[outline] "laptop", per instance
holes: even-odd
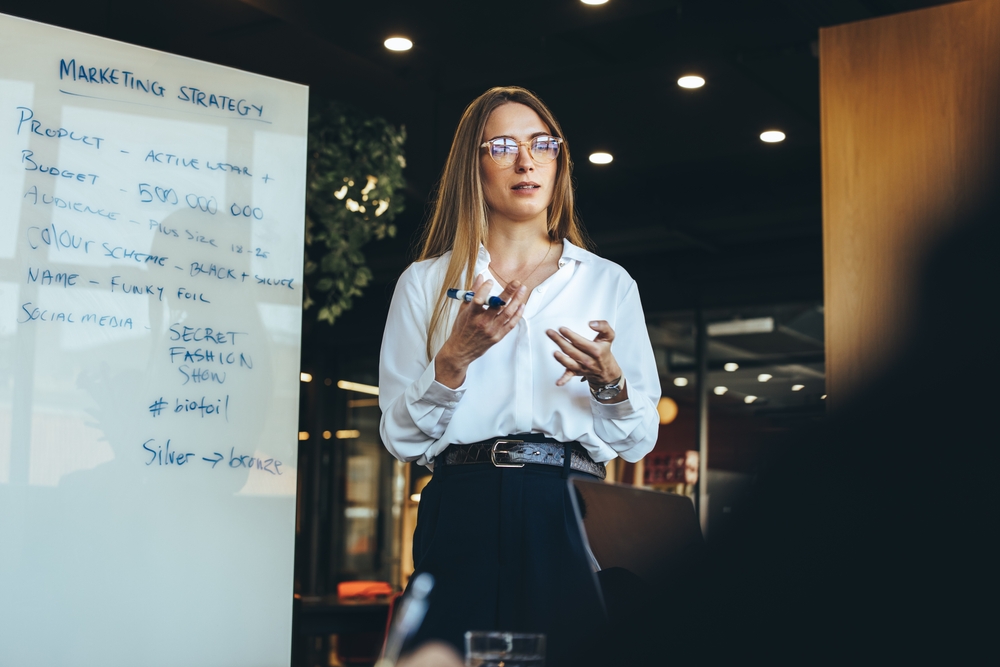
[[[672,578],[683,575],[698,559],[704,546],[704,540],[692,500],[685,496],[572,476],[569,481],[574,508],[583,538],[600,570],[621,568],[639,577],[644,584],[655,589],[667,588]]]

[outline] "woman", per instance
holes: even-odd
[[[548,664],[559,665],[579,653],[603,625],[603,610],[575,523],[565,478],[569,473],[604,476],[604,463],[616,456],[635,462],[652,449],[657,436],[658,377],[636,285],[622,268],[589,252],[574,212],[569,153],[558,123],[542,102],[527,90],[512,87],[490,89],[468,107],[458,125],[419,260],[406,269],[396,287],[386,324],[380,363],[381,436],[397,459],[432,466],[434,475],[422,494],[413,546],[415,569],[434,573],[437,583],[420,639],[439,638],[461,647],[465,630],[499,630],[546,633]],[[449,288],[472,292],[471,303],[447,297]],[[490,296],[498,296],[505,305],[489,305]]]

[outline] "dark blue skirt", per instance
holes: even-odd
[[[528,464],[521,468],[499,468],[486,464],[436,466],[431,480],[422,491],[413,543],[413,554],[416,572],[430,572],[436,580],[427,615],[413,645],[432,639],[444,640],[464,655],[464,633],[471,629],[539,633],[547,635],[547,666],[581,664],[593,644],[606,639],[606,618],[595,575],[586,557],[563,470],[558,467]]]

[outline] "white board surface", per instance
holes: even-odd
[[[0,666],[276,666],[290,661],[308,88],[211,64],[0,15]]]

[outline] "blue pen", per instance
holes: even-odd
[[[475,292],[471,291],[463,291],[457,288],[447,289],[447,297],[454,299],[463,301],[467,303],[471,302],[475,296]],[[490,296],[487,302],[488,306],[492,308],[497,308],[505,306],[506,302],[496,296]]]

